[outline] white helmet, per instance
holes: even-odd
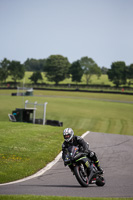
[[[63,133],[64,139],[67,143],[68,142],[72,139],[74,135],[74,131],[70,128],[65,128],[67,129],[64,129]]]

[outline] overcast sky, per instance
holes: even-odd
[[[5,58],[11,60],[15,60],[23,62],[28,58],[42,59],[47,58],[51,55],[59,54],[67,57],[70,62],[74,62],[84,56],[91,57],[100,67],[104,66],[105,67],[110,68],[112,62],[119,61],[124,61],[128,65],[133,63],[133,0],[0,0],[0,62]]]

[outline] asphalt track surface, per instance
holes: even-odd
[[[95,184],[90,186],[86,188],[81,187],[77,181],[75,177],[71,172],[68,167],[64,167],[64,165],[61,159],[50,169],[40,176],[19,183],[2,186],[0,186],[0,194],[24,194],[56,196],[66,196],[89,197],[133,197],[133,136],[128,136],[122,135],[99,133],[91,132],[86,135],[84,139],[90,144],[90,149],[95,151],[97,154],[101,164],[105,171],[104,175],[106,180],[105,186],[101,187],[96,186]]]

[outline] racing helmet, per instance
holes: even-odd
[[[74,135],[74,131],[70,128],[66,128],[66,130],[65,128],[63,132],[64,140],[67,142],[71,141]]]

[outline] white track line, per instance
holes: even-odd
[[[46,165],[45,167],[36,173],[32,175],[22,179],[15,181],[7,183],[1,184],[0,185],[0,186],[11,185],[9,184],[14,184],[29,180],[33,178],[35,178],[42,175],[43,174],[58,162],[62,155],[62,152],[60,152],[54,160]],[[89,133],[91,132],[89,131],[85,132],[81,137],[83,138]]]

